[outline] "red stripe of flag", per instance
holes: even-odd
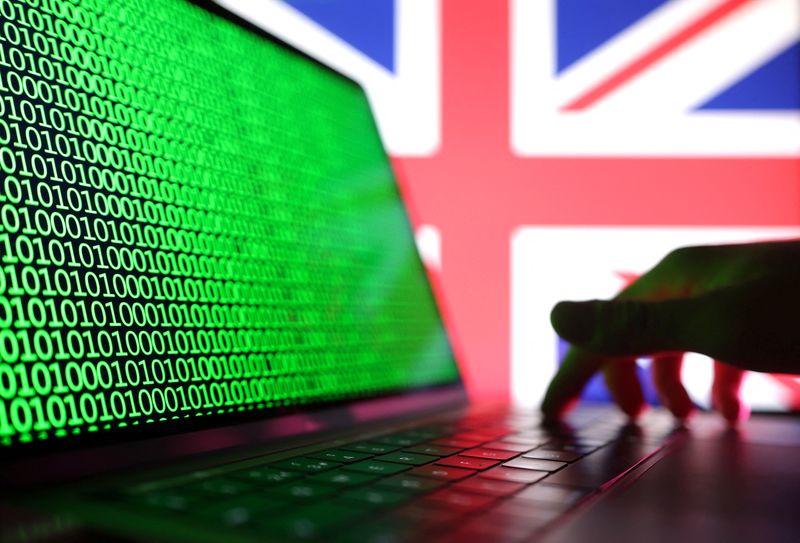
[[[728,0],[711,10],[688,26],[669,37],[585,93],[563,107],[561,111],[575,111],[587,109],[671,53],[719,21],[753,0]]]

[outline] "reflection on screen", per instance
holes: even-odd
[[[0,319],[0,441],[4,445],[181,420],[366,396],[456,380],[456,371],[366,99],[359,88],[303,58],[198,7],[179,0],[4,2],[0,37]]]

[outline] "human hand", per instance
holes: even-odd
[[[558,334],[572,345],[545,395],[541,410],[549,418],[559,418],[575,405],[584,386],[597,371],[602,371],[607,385],[615,401],[633,420],[642,412],[645,404],[636,374],[635,359],[639,356],[652,355],[654,385],[663,403],[679,420],[688,417],[695,408],[679,378],[684,352],[702,353],[715,359],[712,404],[727,420],[734,422],[748,416],[739,398],[739,391],[745,370],[800,374],[800,241],[737,245],[687,247],[674,251],[610,301],[561,302],[552,309],[551,321]]]

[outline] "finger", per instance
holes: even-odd
[[[579,397],[581,392],[589,380],[607,361],[607,357],[599,356],[572,346],[567,352],[557,373],[548,386],[541,408],[545,417],[553,419],[560,418],[573,408]]]
[[[662,402],[673,414],[677,419],[684,420],[694,411],[694,405],[681,381],[681,371],[683,360],[683,353],[667,353],[653,357],[652,373],[654,385]]]
[[[688,297],[653,301],[618,299],[607,301],[559,302],[551,313],[551,324],[562,338],[586,350],[610,356],[637,356],[665,352],[697,352],[739,367],[760,371],[798,373],[797,362],[800,357],[800,346],[794,316],[800,303],[800,289],[796,289],[796,278],[780,276],[723,287]]]
[[[607,362],[603,367],[603,373],[606,384],[614,400],[620,408],[634,422],[644,410],[645,404],[641,386],[637,374],[637,367],[635,358],[626,358]]]
[[[637,356],[668,352],[696,352],[742,365],[738,352],[744,350],[741,339],[742,323],[748,321],[739,316],[740,308],[754,306],[752,299],[757,291],[749,284],[721,288],[688,297],[657,300],[633,300],[620,298],[608,301],[596,300],[577,302],[558,302],[551,312],[551,323],[558,334],[567,341],[588,351],[610,356]],[[757,307],[759,313],[766,313],[765,308]]]
[[[551,322],[557,333],[566,340],[587,350],[608,355],[633,356],[665,351],[683,351],[686,326],[684,319],[691,319],[693,299],[677,299],[657,301],[646,301],[617,299],[609,301],[561,302],[556,305],[551,313]]]
[[[744,370],[734,367],[719,361],[714,360],[714,378],[712,386],[712,406],[721,413],[729,423],[734,424],[747,420],[750,412],[748,407],[742,401],[740,393],[745,374]]]

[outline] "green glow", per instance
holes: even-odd
[[[53,436],[66,440],[82,431],[101,433],[151,423],[330,401],[453,381],[458,374],[416,254],[405,215],[365,97],[358,88],[290,52],[181,0],[39,1],[0,2],[4,22],[0,31],[0,388],[0,443],[7,446]]]

